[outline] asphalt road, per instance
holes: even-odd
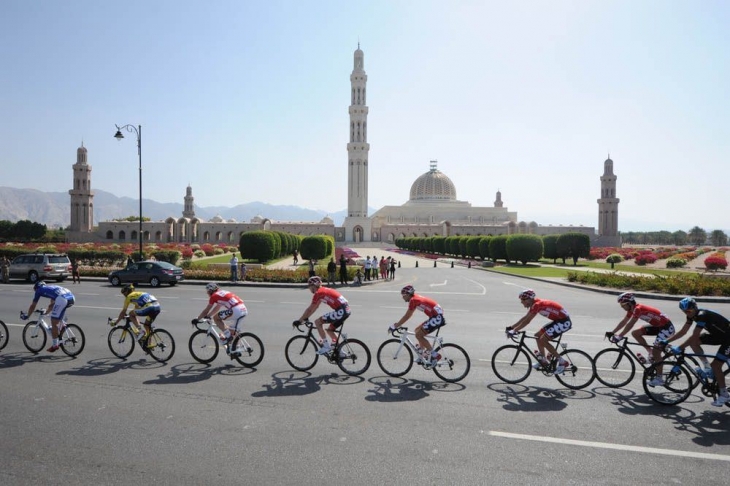
[[[493,374],[489,361],[495,349],[506,342],[502,330],[525,313],[516,296],[523,287],[533,287],[540,296],[564,303],[576,323],[566,342],[593,355],[607,345],[602,335],[623,317],[614,296],[463,268],[399,268],[396,281],[342,290],[354,310],[345,331],[369,345],[374,360],[365,375],[353,379],[322,359],[308,374],[291,370],[284,357],[284,344],[294,333],[290,324],[312,299],[307,289],[239,289],[250,311],[244,326],[264,340],[265,358],[257,369],[245,369],[221,355],[210,365],[197,364],[189,355],[190,320],[207,304],[203,286],[186,285],[151,290],[164,306],[156,325],[172,332],[178,348],[169,364],[158,364],[137,350],[126,360],[115,359],[107,347],[107,316],[116,316],[123,301],[118,289],[96,281],[69,286],[78,298],[69,315],[86,332],[87,346],[76,360],[59,353],[32,355],[23,347],[18,312],[27,309],[32,293],[28,284],[0,285],[0,318],[10,325],[10,343],[0,354],[0,484],[160,484],[543,484],[727,484],[730,456],[730,408],[717,409],[697,391],[680,406],[662,407],[646,399],[638,377],[627,389],[611,390],[596,382],[581,392],[566,389],[553,378],[535,374],[519,385],[504,385]],[[442,303],[448,323],[442,332],[446,340],[460,344],[471,354],[472,372],[459,384],[442,383],[432,372],[415,368],[403,378],[389,378],[379,369],[374,352],[387,337],[386,328],[407,309],[398,292],[406,282]],[[651,301],[681,323],[676,302]],[[730,316],[729,304],[716,304],[712,308]],[[539,317],[527,328],[534,331],[545,321]]]

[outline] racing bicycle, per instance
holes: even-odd
[[[432,370],[438,377],[447,382],[453,383],[461,380],[466,377],[470,370],[470,359],[468,354],[461,346],[451,343],[444,344],[443,337],[439,336],[440,327],[433,335],[424,336],[431,342],[433,352],[437,353],[437,359],[424,359],[421,355],[420,350],[415,339],[415,334],[404,327],[397,327],[392,334],[398,338],[389,339],[382,343],[377,352],[378,363],[383,372],[390,376],[399,377],[409,372],[415,362],[427,370]]]
[[[6,325],[3,321],[0,320],[0,350],[1,350],[7,345],[9,337],[8,329]]]
[[[129,315],[124,315],[125,323],[116,325],[113,318],[109,317],[107,323],[113,328],[109,331],[108,338],[108,345],[111,352],[119,358],[125,359],[130,356],[134,349],[139,336],[139,331],[133,324]],[[171,359],[175,351],[175,343],[173,337],[168,331],[152,326],[152,330],[139,344],[143,351],[148,354],[155,360],[163,363]]]
[[[360,340],[350,338],[342,331],[344,324],[334,331],[337,335],[337,339],[330,352],[323,354],[317,354],[322,344],[313,336],[314,324],[307,320],[293,326],[300,332],[305,332],[301,326],[306,326],[306,335],[296,335],[289,340],[285,347],[285,357],[290,366],[299,371],[307,371],[315,366],[320,356],[324,357],[332,364],[336,364],[345,373],[352,376],[359,376],[369,368],[371,361],[371,355],[367,346]]]
[[[225,345],[222,341],[214,321],[210,317],[201,319],[195,319],[193,325],[196,329],[191,336],[189,342],[189,350],[193,358],[200,363],[207,364],[211,362],[217,357],[221,346],[232,360],[234,359],[244,366],[250,368],[257,366],[264,358],[264,347],[262,342],[255,334],[248,332],[237,332],[232,330],[231,337]]]
[[[38,320],[29,322],[24,326],[22,337],[25,347],[32,353],[37,354],[45,347],[48,337],[52,335],[52,326],[44,320],[46,309],[38,309],[34,312],[39,315]],[[83,332],[79,326],[75,324],[67,322],[66,315],[58,325],[58,330],[59,344],[62,351],[67,355],[71,357],[75,357],[83,351],[85,344],[85,337]]]
[[[516,343],[503,346],[497,349],[494,353],[491,361],[492,369],[499,379],[507,383],[514,384],[519,383],[527,379],[533,370],[532,361],[537,359],[525,342],[525,338],[537,340],[536,336],[527,336],[526,332],[520,331],[507,336]],[[554,376],[561,384],[571,389],[581,389],[590,385],[595,377],[595,368],[593,360],[586,352],[576,349],[568,349],[567,343],[561,343],[562,334],[550,341],[556,349],[563,348],[559,355],[568,362],[563,373],[555,375],[555,370],[558,363],[558,358],[553,356],[549,358],[549,363],[537,369],[546,376]]]

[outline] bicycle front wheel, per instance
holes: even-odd
[[[514,345],[506,345],[499,348],[494,352],[491,362],[492,368],[496,376],[504,382],[512,384],[520,383],[528,378],[532,370],[531,359],[526,351],[518,346]]]
[[[31,321],[25,325],[22,336],[23,342],[26,348],[31,352],[36,354],[44,348],[47,340],[47,334],[45,330],[42,326],[39,326],[37,321]]]
[[[0,320],[0,350],[1,350],[7,345],[9,336],[8,333],[8,329],[4,322]]]
[[[213,361],[217,357],[219,350],[219,344],[216,338],[211,335],[205,330],[196,330],[191,336],[189,340],[189,350],[192,357],[200,363],[207,364]]]
[[[559,382],[568,388],[573,389],[582,389],[590,385],[596,376],[595,371],[595,366],[592,358],[586,352],[575,349],[569,349],[560,353],[560,357],[568,362],[563,373],[554,375]]]
[[[649,398],[657,403],[664,405],[675,405],[682,402],[688,398],[693,388],[692,377],[691,373],[682,365],[678,364],[675,359],[670,359],[655,364],[648,368],[644,374],[643,379],[643,387],[645,392]]]
[[[155,329],[147,338],[145,344],[150,355],[156,361],[163,363],[171,359],[175,351],[175,343],[171,334],[167,331],[163,329]]]
[[[317,346],[313,339],[306,336],[293,336],[287,343],[285,347],[285,357],[290,366],[299,371],[307,371],[314,367],[318,360],[319,356],[316,352]]]
[[[371,355],[369,350],[365,344],[361,341],[356,339],[346,339],[340,343],[335,351],[337,357],[337,363],[340,369],[345,373],[352,376],[358,376],[365,372],[369,367],[371,362]]]
[[[392,377],[399,377],[408,373],[413,365],[413,354],[410,348],[399,339],[390,339],[382,343],[377,352],[377,360],[379,365],[383,372]]]
[[[246,332],[237,335],[232,343],[231,354],[240,364],[246,367],[252,368],[256,366],[263,360],[264,354],[264,347],[262,341],[256,335]]]
[[[608,387],[615,388],[620,388],[628,385],[635,376],[636,366],[632,358],[628,353],[616,348],[606,348],[595,355],[594,359],[596,378],[599,382]]]
[[[75,324],[67,324],[62,332],[59,336],[60,346],[64,353],[69,356],[72,357],[78,356],[83,350],[85,346],[85,335],[79,326]]]
[[[433,367],[434,373],[443,380],[450,383],[454,383],[459,381],[466,377],[470,369],[470,358],[464,349],[457,345],[453,344],[444,344],[441,348],[436,351],[442,356]]]
[[[124,326],[115,326],[110,331],[108,335],[108,346],[111,352],[118,358],[125,359],[133,352],[135,345],[135,336],[130,333]]]

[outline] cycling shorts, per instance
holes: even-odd
[[[74,305],[75,301],[73,297],[69,299],[63,297],[59,297],[55,299],[54,306],[52,310],[50,315],[52,319],[63,319],[66,310]]]
[[[644,333],[646,335],[652,336],[656,336],[656,340],[654,342],[655,346],[659,340],[666,340],[670,337],[675,334],[675,329],[672,323],[669,322],[662,326],[654,326],[648,325],[643,327]]]
[[[542,336],[543,334],[547,334],[550,339],[554,339],[572,328],[572,323],[569,318],[565,318],[567,319],[552,321],[545,325],[537,334],[538,338]]]
[[[441,327],[445,326],[446,322],[443,314],[439,314],[422,323],[423,330],[428,334]]]
[[[323,321],[330,324],[330,329],[335,329],[339,327],[343,324],[346,319],[350,317],[351,313],[349,306],[344,306],[325,314],[321,317]]]
[[[153,303],[153,304],[145,306],[141,308],[133,310],[134,314],[140,317],[147,317],[145,324],[149,325],[152,324],[161,311],[161,306],[157,303]]]
[[[712,334],[704,331],[700,336],[700,342],[704,345],[718,345],[721,347],[717,350],[716,359],[730,363],[730,336],[725,336],[716,334]]]
[[[243,305],[237,305],[230,309],[224,309],[219,311],[218,315],[220,319],[225,320],[233,317],[233,325],[228,327],[234,330],[239,331],[242,324],[243,320],[247,315],[247,308]]]

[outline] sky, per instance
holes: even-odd
[[[621,0],[482,1],[376,0],[361,2],[314,0],[129,0],[122,2],[87,0],[1,0],[0,27],[0,186],[65,192],[72,187],[72,165],[81,142],[87,148],[93,188],[137,199],[139,187],[136,135],[126,132],[124,141],[114,140],[115,125],[142,125],[142,165],[144,198],[181,204],[189,183],[198,206],[231,206],[256,201],[336,212],[347,208],[347,151],[351,76],[354,50],[361,45],[368,77],[369,207],[406,203],[412,183],[429,169],[430,159],[454,182],[458,199],[479,206],[492,206],[499,189],[505,206],[527,222],[597,226],[601,174],[609,153],[617,176],[620,231],[687,230],[696,225],[708,231],[730,227],[727,221],[730,135],[730,3],[725,1]]]

